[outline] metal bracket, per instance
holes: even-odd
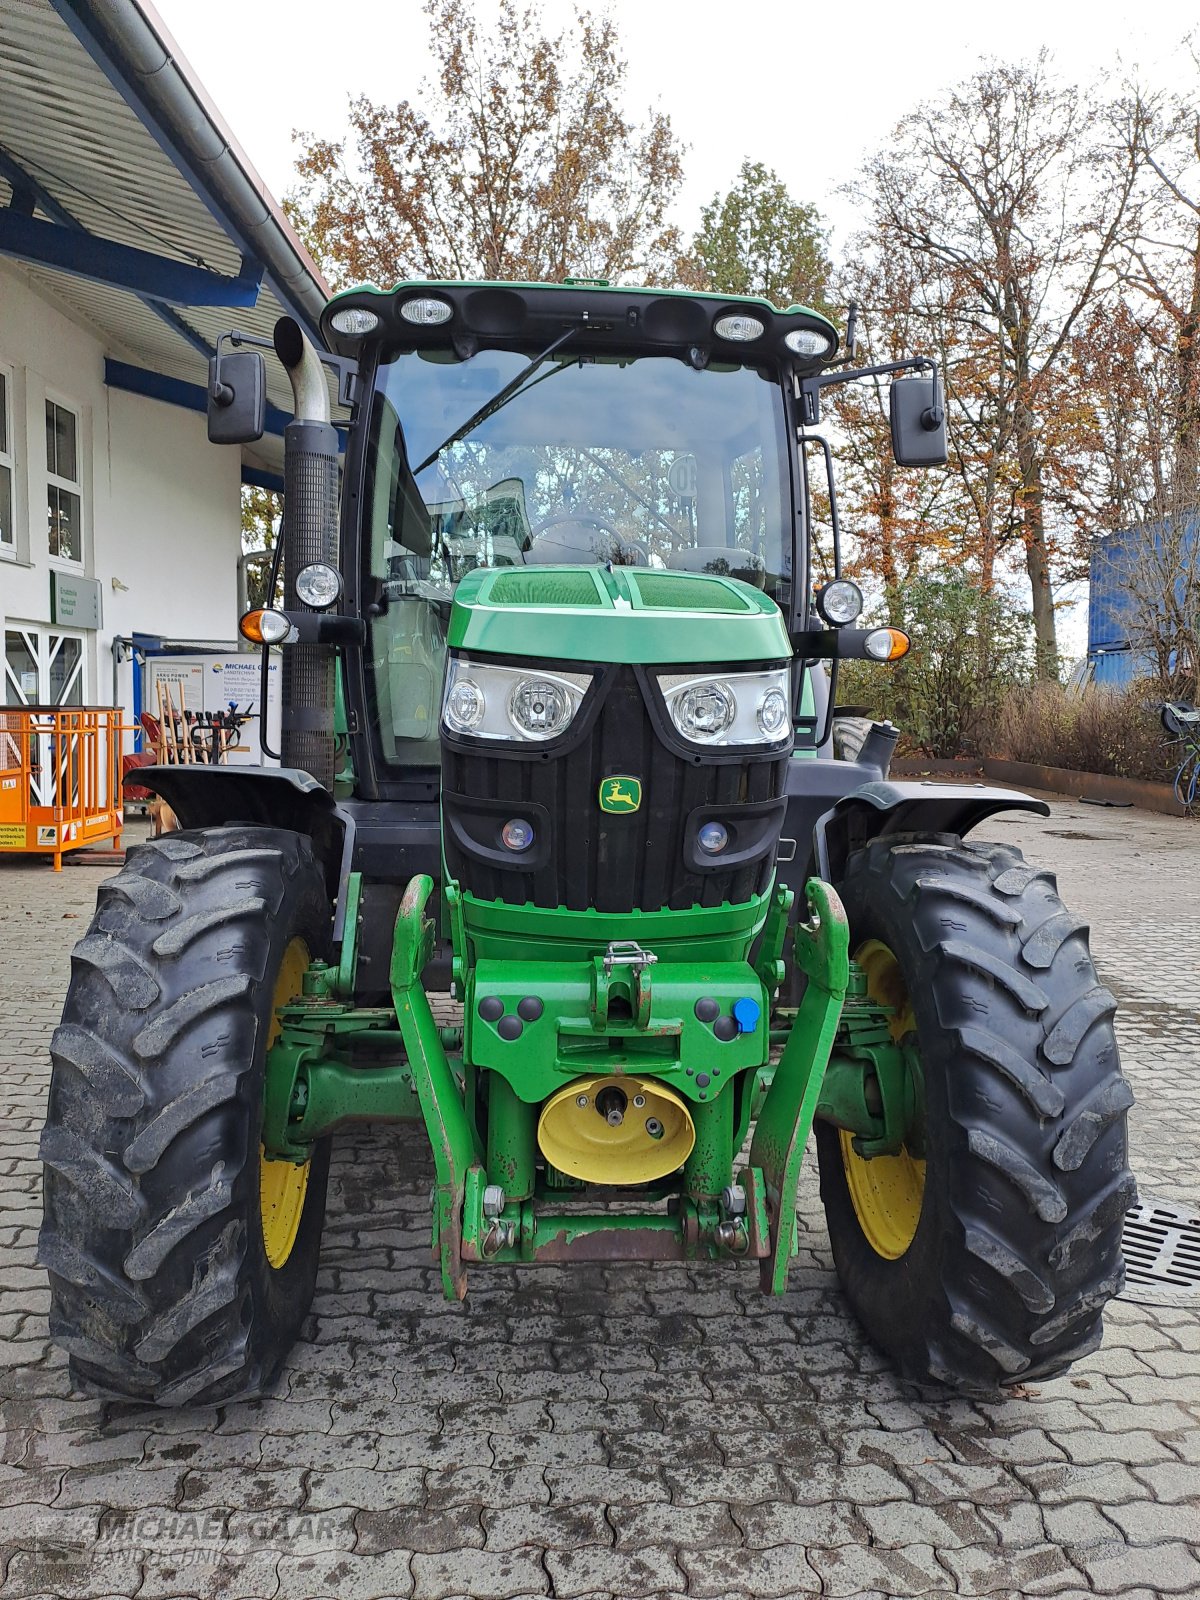
[[[809,879],[804,889],[810,919],[796,926],[794,959],[809,981],[758,1118],[750,1155],[751,1168],[760,1167],[771,1217],[770,1254],[760,1263],[760,1282],[764,1292],[781,1294],[785,1291],[795,1229],[797,1188],[801,1164],[842,1010],[849,979],[849,927],[844,907],[832,886],[818,879]]]
[[[780,884],[774,894],[763,926],[755,972],[769,993],[773,994],[785,980],[786,968],[782,958],[784,944],[787,933],[789,916],[795,899],[795,891]]]
[[[610,974],[615,966],[631,967],[635,974],[639,974],[645,966],[655,964],[658,960],[657,955],[650,951],[646,951],[634,940],[612,941],[608,946],[603,961],[604,972]]]
[[[425,911],[434,890],[433,878],[424,874],[412,878],[403,896],[396,921],[390,970],[393,1002],[433,1151],[436,1176],[434,1224],[444,1290],[448,1298],[463,1299],[467,1290],[462,1258],[463,1203],[468,1170],[473,1166],[483,1169],[486,1164],[460,1090],[453,1074],[420,977],[432,953],[434,924]]]
[[[362,872],[351,872],[347,877],[343,891],[343,932],[334,987],[335,993],[346,998],[353,998],[356,987],[359,935],[361,924],[360,907],[362,887]]]

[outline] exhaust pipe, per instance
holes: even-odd
[[[274,325],[274,348],[292,383],[295,419],[285,427],[283,549],[285,610],[307,610],[296,594],[295,575],[314,561],[337,566],[338,436],[330,421],[330,406],[324,370],[317,353],[294,318],[283,317]],[[281,752],[284,766],[303,769],[332,792],[335,767],[334,713],[335,695],[335,653],[331,645],[297,644],[284,649],[282,672]]]
[[[883,779],[888,779],[891,761],[900,732],[890,721],[872,723],[855,760],[860,764],[878,767]]]

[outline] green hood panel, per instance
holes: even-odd
[[[631,664],[730,663],[787,660],[793,652],[779,608],[764,593],[734,578],[639,567],[547,567],[480,569],[465,575],[456,589],[448,639],[451,648],[528,658]]]

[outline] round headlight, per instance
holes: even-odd
[[[697,841],[701,850],[710,855],[718,854],[724,850],[728,842],[728,830],[722,823],[711,821],[702,825],[698,831]]]
[[[817,590],[815,598],[817,609],[823,619],[832,625],[839,626],[852,622],[861,614],[863,607],[863,595],[857,584],[845,579],[836,579]]]
[[[365,308],[355,307],[347,307],[334,312],[330,318],[330,326],[337,332],[347,336],[360,337],[372,332],[379,326],[379,318],[376,313]]]
[[[342,580],[339,571],[324,563],[311,563],[297,573],[295,584],[297,597],[306,605],[313,609],[322,610],[334,605],[342,594]]]
[[[714,682],[694,685],[681,693],[674,702],[673,712],[676,725],[685,737],[701,741],[719,738],[732,724],[736,709],[734,694],[728,685]]]
[[[478,727],[484,718],[486,703],[481,689],[469,678],[458,678],[447,697],[444,715],[445,724],[452,732],[469,733]]]
[[[829,354],[833,347],[833,341],[825,334],[813,329],[799,328],[787,333],[784,340],[785,346],[795,354],[808,358],[816,358]]]
[[[756,317],[744,314],[728,314],[717,319],[712,327],[715,336],[722,339],[739,342],[746,342],[756,340],[762,337],[765,331],[765,324]]]
[[[772,687],[765,692],[760,701],[756,715],[759,729],[767,739],[773,740],[782,738],[788,729],[789,721],[789,710],[786,697],[778,687]]]
[[[531,824],[522,819],[513,819],[505,823],[501,831],[502,840],[506,848],[515,852],[523,852],[532,845],[534,838],[534,830]]]
[[[552,681],[543,679],[521,679],[510,694],[508,709],[510,720],[517,729],[530,737],[549,738],[561,731],[570,722],[573,708],[567,690]]]
[[[260,637],[265,644],[278,644],[285,640],[291,631],[291,624],[287,616],[280,612],[268,609],[262,612],[259,622]]]
[[[407,300],[400,305],[399,312],[402,319],[411,324],[419,326],[435,326],[447,322],[453,314],[453,307],[447,302],[434,296],[419,296]]]

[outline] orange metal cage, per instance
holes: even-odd
[[[61,870],[63,853],[107,841],[119,850],[122,830],[121,759],[122,711],[112,707],[29,706],[0,708],[0,852],[52,853],[56,871]]]

